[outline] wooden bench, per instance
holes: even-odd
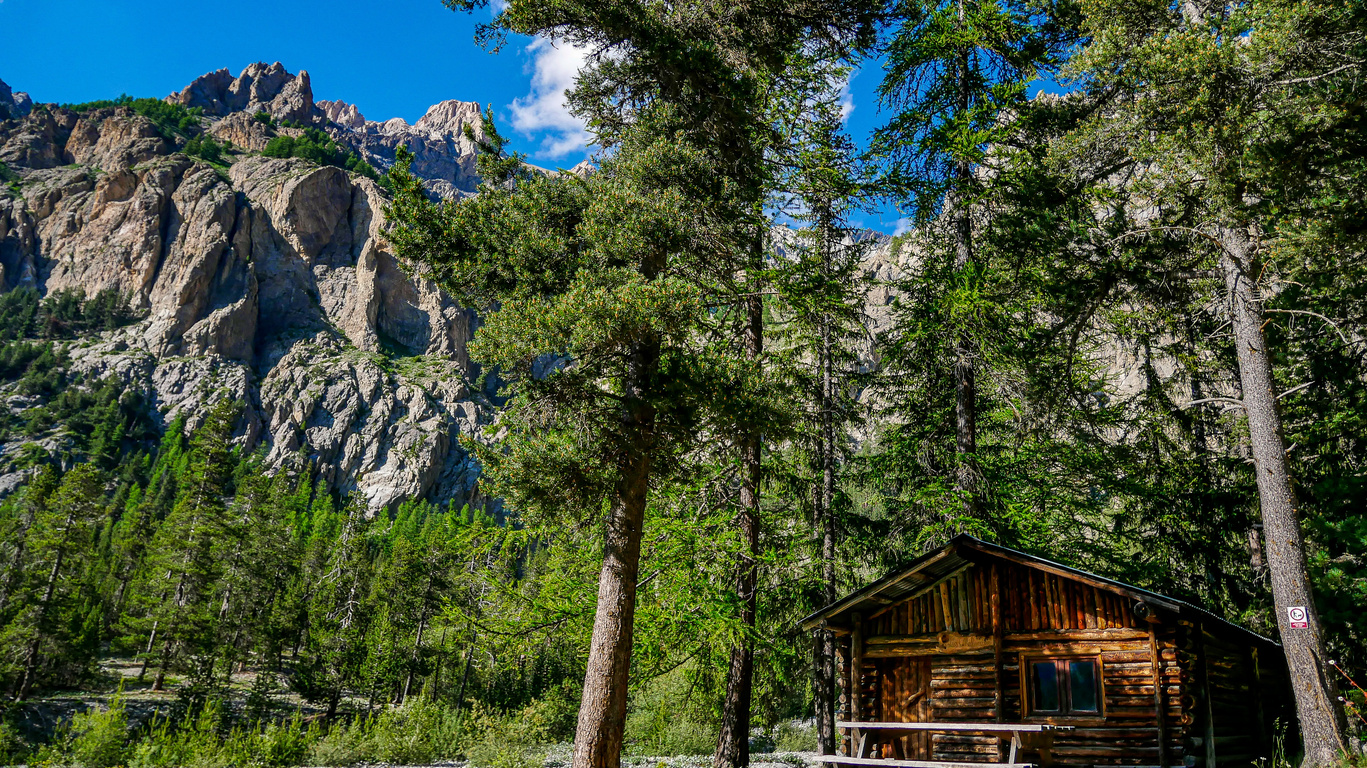
[[[1017,754],[1022,744],[1021,735],[1060,731],[1072,731],[1074,726],[1058,726],[1047,724],[973,723],[853,722],[841,721],[836,724],[839,729],[853,731],[852,736],[857,739],[856,756],[818,755],[817,762],[835,765],[884,766],[891,768],[1037,768],[1035,763],[1016,763]],[[1010,752],[1007,762],[987,763],[952,761],[934,761],[876,758],[865,757],[868,730],[958,732],[1011,734]]]

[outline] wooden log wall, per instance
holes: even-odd
[[[1214,634],[1204,625],[1187,623],[1185,627],[1184,649],[1201,675],[1202,684],[1190,697],[1194,726],[1185,735],[1199,766],[1244,766],[1272,753],[1272,740],[1279,720],[1284,727],[1294,723],[1294,711],[1289,705],[1292,695],[1286,682],[1285,663],[1278,650],[1251,646]]]
[[[1104,702],[1104,716],[1089,719],[1074,732],[1055,735],[1051,754],[1056,765],[1159,766],[1161,757],[1174,768],[1187,762],[1192,721],[1184,671],[1180,663],[1177,626],[1157,625],[1151,642],[1150,625],[1134,616],[1132,599],[1055,574],[1009,563],[972,566],[921,588],[908,599],[875,612],[864,621],[864,660],[860,683],[860,719],[917,722],[995,722],[999,682],[995,659],[1000,654],[1001,717],[1006,722],[1022,722],[1021,657],[1094,654],[1101,659]],[[876,756],[994,763],[1005,759],[1004,745],[996,737],[959,734],[929,734],[929,742],[890,735],[878,743]],[[999,583],[997,609],[1001,614],[1001,639],[993,637],[992,587]]]
[[[1143,623],[1134,617],[1131,608],[1134,601],[1114,593],[1086,585],[1063,576],[1008,563],[971,567],[945,580],[923,587],[916,596],[887,607],[869,617],[866,633],[871,637],[894,635],[929,635],[947,632],[986,634],[991,632],[991,588],[994,569],[1000,584],[1000,604],[1006,632],[1064,630],[1125,629],[1143,628]]]

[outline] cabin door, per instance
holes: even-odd
[[[889,674],[883,675],[883,720],[895,722],[930,722],[932,718],[930,702],[930,657],[911,657],[891,660]],[[882,747],[882,757],[915,760],[931,760],[931,734],[927,732],[911,732],[905,735],[898,735],[893,731],[888,733]]]

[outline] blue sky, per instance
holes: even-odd
[[[436,0],[390,0],[380,3],[355,0],[212,3],[195,0],[0,0],[0,79],[42,102],[79,102],[118,96],[163,96],[179,90],[200,74],[225,67],[235,74],[253,61],[280,62],[290,71],[309,70],[316,99],[340,99],[355,104],[368,120],[402,117],[412,124],[434,103],[450,98],[492,104],[505,133],[539,165],[569,167],[585,157],[581,127],[563,110],[562,91],[569,85],[579,60],[576,52],[529,38],[511,38],[499,54],[488,53],[473,42],[474,29],[490,12],[455,13]],[[880,73],[866,70],[852,78],[849,130],[861,144],[879,120],[874,92]],[[891,233],[899,215],[887,211],[860,216],[859,224]]]

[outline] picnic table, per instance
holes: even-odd
[[[884,766],[891,768],[1036,768],[1035,763],[1017,763],[1016,758],[1023,741],[1022,734],[1035,734],[1060,731],[1072,731],[1075,727],[1046,724],[992,723],[875,722],[841,721],[836,724],[839,729],[851,731],[857,746],[854,756],[830,755],[819,755],[816,761],[833,765]],[[966,732],[970,733],[1011,735],[1009,756],[1007,762],[997,763],[872,758],[865,756],[868,731],[895,731]]]

